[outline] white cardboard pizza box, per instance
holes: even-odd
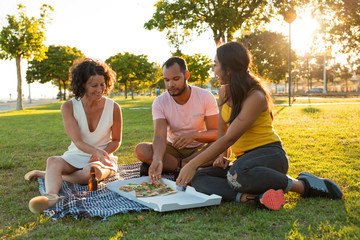
[[[185,191],[178,190],[175,182],[164,178],[161,181],[161,183],[165,184],[172,188],[177,190],[177,193],[172,194],[164,196],[144,197],[139,197],[139,198],[135,196],[135,191],[130,192],[126,192],[119,190],[119,188],[130,183],[150,182],[149,178],[146,175],[145,177],[135,178],[119,181],[111,182],[107,183],[107,188],[125,197],[142,204],[156,211],[162,212],[185,209],[208,206],[215,205],[219,205],[221,201],[221,196],[215,195],[216,194],[208,195],[204,194],[196,191],[193,187],[187,186]]]

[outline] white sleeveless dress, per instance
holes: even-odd
[[[77,100],[74,98],[72,99],[73,107],[73,113],[76,120],[78,124],[82,138],[84,142],[90,145],[95,146],[101,149],[105,149],[111,141],[111,130],[113,123],[113,118],[114,100],[105,97],[105,103],[103,111],[96,129],[91,133],[87,122],[87,118],[81,100]],[[76,168],[82,169],[87,165],[91,155],[80,150],[76,146],[72,141],[68,149],[61,157],[62,158],[71,165]],[[93,162],[90,164],[96,164],[100,165],[105,168],[113,169],[113,170],[117,171],[117,157],[110,153],[109,155],[114,167],[106,166],[99,161]]]

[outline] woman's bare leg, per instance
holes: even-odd
[[[90,177],[90,170],[91,166],[94,166],[95,168],[95,174],[99,182],[100,181],[106,179],[109,175],[111,171],[111,170],[107,168],[103,168],[100,166],[96,164],[91,164],[93,165],[88,165],[84,167],[84,168],[67,175],[64,175],[62,176],[63,180],[73,183],[82,184],[87,184]]]
[[[304,187],[304,183],[301,181],[297,179],[291,178],[291,179],[293,182],[292,186],[290,190],[290,191],[300,193],[298,194],[303,194],[305,190]]]
[[[64,174],[69,174],[74,172],[78,170],[69,164],[63,159],[60,157],[51,157],[47,159],[47,164],[45,178],[45,183],[46,193],[49,194],[58,194],[61,188],[63,179],[62,176]]]

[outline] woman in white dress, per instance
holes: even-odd
[[[74,98],[62,104],[61,111],[66,132],[72,142],[67,151],[61,156],[54,156],[47,159],[46,171],[35,170],[28,172],[25,176],[25,180],[34,180],[39,177],[45,178],[45,182],[46,194],[34,198],[30,200],[29,205],[30,210],[35,213],[39,213],[51,207],[64,198],[58,196],[63,180],[73,183],[83,184],[87,184],[90,174],[90,169],[93,165],[96,169],[96,176],[99,181],[103,180],[114,175],[117,170],[117,157],[112,154],[118,149],[121,143],[122,131],[122,119],[120,106],[116,102],[104,96],[109,94],[114,85],[116,78],[115,72],[105,63],[91,59],[85,58],[77,61],[71,69],[71,88],[75,96]]]

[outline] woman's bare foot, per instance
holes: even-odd
[[[24,175],[24,179],[28,181],[34,181],[38,178],[45,178],[45,173],[47,172],[43,171],[37,170],[33,170],[29,172]]]

